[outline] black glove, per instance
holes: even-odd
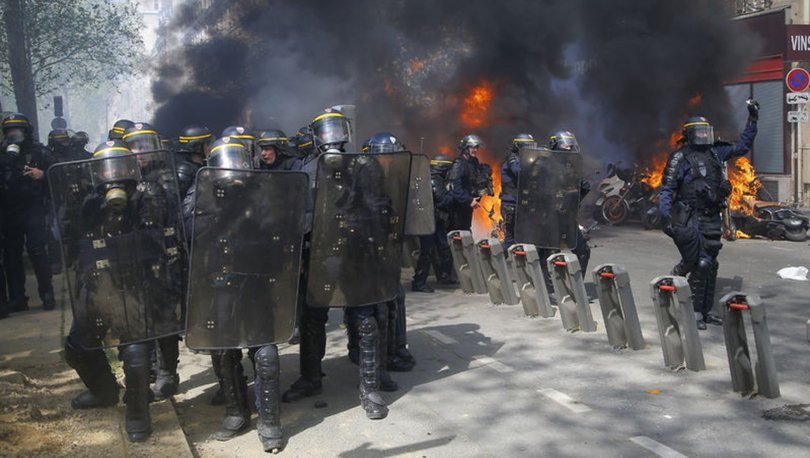
[[[663,215],[662,213],[661,217],[661,221],[662,229],[665,234],[670,237],[674,237],[674,232],[669,215]]]
[[[588,181],[583,179],[580,183],[580,198],[584,198],[591,190],[591,183]]]
[[[760,108],[759,104],[756,100],[752,99],[748,99],[746,103],[749,114],[749,121],[754,122],[758,121],[759,112],[759,108]]]

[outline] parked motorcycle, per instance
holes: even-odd
[[[613,225],[623,223],[629,216],[639,216],[643,221],[648,211],[654,204],[651,199],[656,190],[642,180],[647,176],[639,171],[635,164],[629,177],[623,177],[621,172],[615,169],[611,172],[609,164],[608,175],[600,184],[599,190],[602,194],[596,203],[597,215],[597,220]]]

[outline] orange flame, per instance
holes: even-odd
[[[751,237],[751,236],[740,230],[737,230],[736,233],[736,238],[739,239],[750,239]]]
[[[460,124],[467,129],[478,129],[482,127],[489,121],[489,117],[491,105],[494,95],[494,84],[488,81],[484,80],[471,88],[464,98],[459,116]]]
[[[483,150],[478,152],[477,158],[481,163],[488,164],[492,169],[493,186],[494,196],[483,196],[480,201],[480,208],[473,213],[473,225],[477,232],[485,232],[489,235],[496,236],[503,241],[504,237],[501,213],[501,203],[499,197],[501,190],[500,162],[492,157]],[[462,100],[458,117],[460,125],[465,129],[474,130],[485,128],[492,122],[491,108],[495,96],[496,84],[486,80],[482,80],[467,91]]]
[[[756,171],[752,163],[748,158],[743,156],[738,158],[734,164],[730,164],[728,168],[728,177],[732,187],[732,192],[729,201],[729,210],[742,212],[748,214],[753,214],[753,201],[757,199],[758,191],[762,184],[757,177]]]

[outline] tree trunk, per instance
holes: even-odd
[[[37,104],[29,50],[26,44],[24,20],[25,16],[24,6],[24,0],[3,0],[5,8],[5,29],[7,36],[8,56],[17,107],[17,111],[27,116],[33,125],[33,132],[34,138],[38,138]]]

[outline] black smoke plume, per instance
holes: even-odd
[[[726,14],[723,0],[611,0],[471,1],[389,0],[340,2],[246,0],[214,3],[205,9],[197,2],[186,2],[169,28],[174,44],[161,60],[152,92],[159,105],[153,123],[167,134],[174,134],[185,124],[202,123],[216,131],[231,124],[247,124],[255,128],[279,127],[291,134],[327,106],[344,103],[357,104],[359,140],[381,129],[395,132],[415,151],[424,137],[425,152],[433,154],[442,146],[452,146],[468,129],[459,120],[460,104],[470,87],[488,80],[496,91],[485,125],[477,129],[493,151],[501,152],[512,134],[527,131],[544,138],[558,128],[575,131],[585,152],[596,157],[643,159],[649,145],[669,135],[689,110],[686,103],[697,94],[704,95],[699,109],[722,124],[731,110],[743,110],[742,101],[728,101],[721,84],[743,71],[755,51],[754,40],[742,34]]]

